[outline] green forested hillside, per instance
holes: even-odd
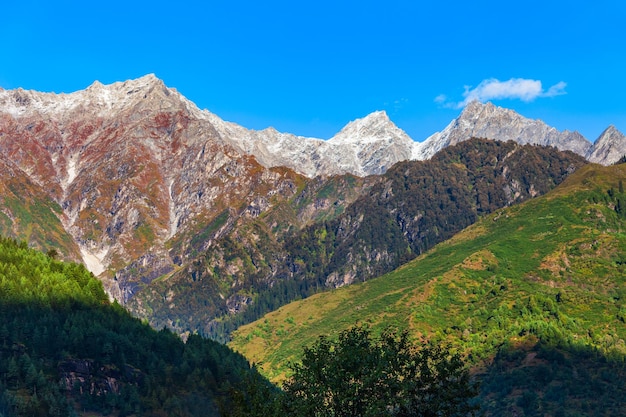
[[[166,330],[158,332],[134,318],[119,305],[110,303],[99,282],[82,265],[60,262],[11,239],[0,238],[0,416],[34,416],[101,415],[124,416],[134,415],[153,416],[218,416],[218,403],[229,396],[230,390],[250,369],[246,360],[223,345],[192,335],[185,344],[175,335]]]
[[[287,305],[236,332],[231,346],[262,366],[263,371],[275,380],[284,379],[287,361],[297,360],[304,346],[311,345],[319,335],[334,334],[357,323],[367,324],[379,332],[390,325],[409,330],[414,338],[450,342],[472,364],[476,376],[482,380],[482,404],[488,415],[626,415],[626,323],[626,164],[609,167],[588,165],[570,176],[562,185],[546,195],[486,216],[459,234],[391,273],[364,283],[342,288]]]

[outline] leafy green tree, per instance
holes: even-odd
[[[479,393],[476,384],[471,382],[469,374],[459,356],[440,346],[426,345],[419,348],[412,344],[407,332],[387,331],[376,339],[367,327],[357,326],[340,333],[337,342],[323,336],[311,347],[305,349],[301,364],[292,364],[293,376],[284,385],[284,405],[287,416],[327,417],[436,416],[472,416],[478,414],[478,406],[474,405],[472,399]]]

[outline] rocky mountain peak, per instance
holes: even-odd
[[[63,210],[63,225],[78,245],[83,262],[96,274],[125,265],[150,251],[167,260],[163,247],[165,241],[196,226],[196,219],[201,218],[208,221],[226,207],[245,207],[267,188],[284,186],[291,181],[260,167],[255,160],[237,151],[223,138],[210,121],[210,116],[153,75],[137,79],[105,85],[97,81],[84,90],[68,94],[43,93],[18,89],[0,92],[0,153],[6,156],[36,184],[46,190]]]
[[[500,140],[512,140],[522,144],[534,144],[548,146],[554,146],[562,150],[570,150],[581,155],[585,155],[593,145],[578,132],[565,131],[561,132],[538,119],[528,119],[511,110],[496,106],[491,103],[481,103],[477,101],[473,101],[466,106],[458,117],[451,122],[443,131],[435,133],[424,141],[419,153],[420,159],[428,159],[441,149],[469,139],[473,137]]]
[[[183,105],[197,111],[197,108],[185,99],[173,89],[166,87],[164,83],[152,73],[137,79],[105,85],[97,81],[84,90],[74,93],[81,101],[94,105],[100,112],[106,111],[108,116],[113,112],[120,112],[136,106],[144,107],[150,107],[150,110],[168,110]]]
[[[599,137],[598,139],[605,138],[620,138],[625,136],[613,125],[609,125],[602,133]]]
[[[486,111],[491,112],[497,110],[496,106],[490,102],[482,103],[476,100],[473,100],[464,107],[459,115],[459,119],[474,119],[480,116],[480,114]]]
[[[89,112],[98,117],[109,117],[114,113],[133,107],[142,101],[156,101],[160,107],[172,107],[172,100],[175,96],[180,103],[183,99],[175,90],[167,88],[164,83],[152,74],[137,79],[105,85],[97,80],[85,89],[67,94],[66,93],[40,92],[20,88],[13,90],[0,90],[0,110],[10,114],[14,117],[31,117],[35,115],[45,115],[59,119],[72,118],[71,114],[76,111],[83,113]]]
[[[373,112],[362,118],[354,120],[349,123],[338,133],[330,139],[330,142],[337,143],[344,143],[348,142],[355,143],[364,141],[374,141],[389,135],[390,131],[399,131],[398,127],[391,121],[384,110]]]
[[[166,88],[162,80],[158,78],[153,74],[148,74],[141,77],[124,81],[120,81],[109,84],[106,85],[97,80],[92,83],[86,90],[87,91],[98,92],[107,90],[111,91],[118,90],[124,92],[131,93],[135,90],[149,90],[156,87]]]
[[[586,156],[589,161],[606,165],[614,163],[626,154],[626,136],[622,133],[614,126],[610,125],[607,129],[605,129],[595,142],[593,147],[591,148]]]
[[[346,143],[359,144],[363,144],[381,141],[381,140],[398,139],[405,142],[412,143],[413,141],[409,136],[392,122],[385,111],[376,111],[364,117],[350,122],[342,130],[329,140],[330,143],[337,144]]]

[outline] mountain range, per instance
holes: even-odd
[[[50,122],[63,126],[70,114],[92,119],[102,118],[115,119],[130,111],[153,110],[155,117],[158,112],[170,113],[175,110],[187,114],[189,118],[205,128],[217,132],[220,139],[240,152],[254,156],[259,163],[267,168],[282,166],[288,167],[301,174],[310,177],[349,173],[359,176],[381,174],[398,161],[428,159],[445,147],[474,137],[550,146],[554,146],[561,150],[570,150],[585,157],[591,162],[607,165],[615,162],[626,153],[623,134],[611,125],[592,143],[576,131],[559,131],[538,120],[527,119],[511,110],[475,101],[468,104],[457,118],[442,130],[421,141],[415,141],[393,123],[384,111],[377,111],[349,123],[328,141],[279,132],[273,128],[255,131],[224,120],[206,110],[202,111],[172,88],[168,88],[152,74],[141,78],[104,86],[97,81],[85,90],[69,94],[42,93],[22,90],[0,90],[0,103],[2,112],[16,119],[27,119],[36,115],[46,115]],[[196,131],[187,134],[197,137],[206,132]],[[73,166],[67,165],[63,168],[74,175]],[[66,181],[73,180],[72,175],[66,175]]]
[[[301,137],[271,129],[252,131],[202,110],[153,75],[105,86],[97,82],[71,95],[0,89],[0,234],[0,238],[2,314],[6,315],[1,331],[0,413],[55,415],[60,410],[97,414],[180,413],[184,415],[213,415],[239,382],[239,373],[256,375],[239,355],[194,333],[227,343],[261,365],[257,369],[277,380],[285,379],[285,365],[321,334],[332,335],[358,322],[378,332],[391,325],[408,331],[413,341],[443,342],[460,352],[483,387],[479,400],[487,415],[623,415],[625,288],[624,222],[626,218],[625,165],[626,137],[611,125],[592,143],[576,132],[561,131],[492,104],[469,103],[446,128],[417,143],[379,111],[349,123],[330,140]],[[126,309],[158,330],[167,327],[185,338],[187,344],[165,329],[157,333],[130,317]],[[69,260],[82,262],[100,281],[83,269]]]
[[[108,295],[134,307],[136,313],[152,319],[155,309],[173,310],[185,302],[173,288],[175,282],[196,282],[203,277],[217,277],[205,283],[214,297],[216,316],[244,311],[261,290],[240,280],[254,271],[262,288],[304,274],[306,285],[335,287],[353,282],[360,273],[368,277],[395,267],[404,257],[379,247],[357,263],[372,264],[370,272],[358,268],[350,272],[340,265],[328,271],[330,259],[317,258],[321,269],[311,270],[314,260],[293,255],[293,250],[304,238],[302,233],[324,233],[318,226],[336,218],[346,235],[333,235],[337,245],[361,224],[361,213],[349,208],[354,203],[372,201],[397,189],[384,185],[393,179],[384,176],[399,162],[430,161],[437,152],[475,137],[554,147],[563,151],[572,151],[594,163],[611,164],[626,154],[625,135],[610,126],[593,144],[575,132],[561,131],[491,104],[471,103],[446,128],[418,143],[391,122],[385,112],[376,112],[350,123],[328,141],[282,133],[270,128],[256,132],[223,120],[208,111],[201,109],[152,74],[137,79],[106,85],[96,82],[81,92],[58,94],[21,90],[0,90],[0,151],[3,182],[0,222],[1,234],[17,237],[40,249],[56,251],[62,259],[81,261],[104,282]],[[546,191],[582,164],[582,159],[559,155],[553,170],[533,179],[512,175],[511,159],[495,166],[504,180],[498,191],[508,193],[506,198],[493,198],[487,193],[472,195],[472,217]],[[382,216],[394,225],[387,233],[408,236],[411,257],[453,232],[442,233],[440,224],[433,225],[426,245],[414,228],[422,217],[416,212],[397,215],[393,209]],[[165,323],[180,332],[198,330],[187,323],[176,326],[181,317],[168,317]],[[347,259],[365,252],[343,245]],[[390,172],[400,179],[402,170],[427,171],[406,166]],[[442,190],[449,187],[436,169],[426,174],[443,181]],[[532,151],[513,147],[506,151],[521,155]],[[456,156],[477,151],[471,147],[451,153]],[[227,250],[245,254],[239,257],[230,255]],[[287,265],[291,270],[285,272],[276,265]],[[478,181],[484,176],[470,170]],[[466,187],[481,189],[472,181]],[[259,250],[259,240],[268,247]],[[543,158],[535,153],[531,161]],[[450,160],[439,167],[455,163]]]

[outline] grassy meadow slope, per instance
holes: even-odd
[[[626,356],[626,197],[623,184],[626,180],[626,164],[607,167],[590,165],[580,169],[547,195],[493,213],[413,261],[382,277],[311,297],[285,306],[236,332],[230,345],[254,362],[260,363],[262,371],[277,382],[287,377],[287,362],[297,360],[304,346],[311,345],[319,335],[333,335],[357,323],[368,323],[376,333],[389,326],[408,329],[417,340],[426,339],[449,342],[464,354],[484,380],[483,399],[491,412],[547,412],[557,410],[559,398],[577,410],[601,400],[608,410],[619,410],[623,396],[624,360]],[[602,386],[602,394],[592,391],[574,395],[561,374],[568,366],[555,364],[555,356],[573,366],[581,367],[567,375],[583,384],[593,380]],[[535,375],[525,379],[514,373],[540,369],[550,376],[535,388],[519,387],[520,381],[536,383]],[[512,382],[503,376],[517,375]],[[508,385],[508,392],[495,392]]]

